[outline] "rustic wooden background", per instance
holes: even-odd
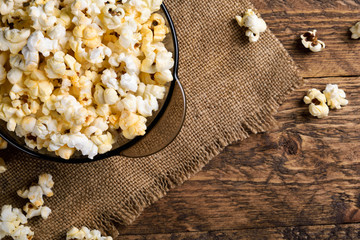
[[[351,40],[349,28],[360,20],[360,0],[253,0],[254,5],[262,15],[269,27],[280,40],[298,65],[306,82],[304,86],[290,95],[277,114],[278,126],[269,132],[252,136],[246,141],[233,144],[227,148],[198,174],[181,186],[173,190],[165,197],[147,209],[132,226],[118,228],[119,234],[117,240],[154,239],[360,239],[360,160],[360,101],[358,97],[360,93],[360,40]],[[331,112],[329,117],[321,120],[311,117],[302,101],[305,91],[314,87],[323,89],[327,83],[336,83],[347,92],[350,104],[341,110]],[[301,33],[316,28],[327,46],[324,52],[314,54],[304,50],[298,40]]]

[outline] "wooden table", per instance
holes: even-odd
[[[306,81],[305,85],[290,95],[277,114],[278,127],[268,132],[252,136],[245,141],[236,143],[228,147],[199,173],[181,186],[170,191],[168,195],[147,209],[132,226],[125,227],[119,226],[119,239],[295,239],[360,239],[360,160],[360,99],[360,40],[351,40],[349,28],[360,20],[360,1],[353,0],[252,0],[274,34],[278,37],[298,65]],[[317,119],[310,116],[306,106],[302,101],[305,91],[314,87],[323,90],[327,83],[337,84],[346,91],[350,104],[343,109],[330,112],[330,116],[324,119]],[[326,51],[319,53],[312,53],[304,50],[299,40],[299,35],[311,29],[317,29],[321,39],[326,43]]]

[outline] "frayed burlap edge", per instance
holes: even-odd
[[[92,223],[108,232],[115,227],[115,224],[126,225],[132,224],[135,220],[146,208],[166,195],[168,191],[182,184],[193,175],[200,171],[208,162],[222,151],[226,147],[234,142],[241,141],[249,137],[249,135],[269,130],[273,126],[275,126],[277,121],[274,117],[281,105],[289,94],[304,83],[304,79],[300,77],[298,69],[288,53],[283,47],[279,40],[276,40],[286,52],[286,56],[289,57],[290,64],[299,79],[293,83],[282,96],[273,97],[256,112],[252,115],[247,117],[241,122],[224,133],[213,141],[212,145],[201,150],[198,154],[194,156],[192,162],[180,165],[174,170],[158,177],[154,182],[152,186],[145,189],[141,189],[115,209],[110,213],[104,213],[92,221]]]

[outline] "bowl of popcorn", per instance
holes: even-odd
[[[57,161],[72,162],[84,162],[102,159],[116,155],[139,157],[150,155],[162,149],[170,143],[180,131],[185,115],[185,97],[183,89],[177,77],[178,59],[178,46],[174,25],[166,8],[160,0],[10,0],[0,3],[1,25],[0,40],[0,136],[19,149],[34,156]]]

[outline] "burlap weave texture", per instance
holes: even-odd
[[[27,201],[17,197],[16,190],[36,180],[38,175],[45,172],[52,174],[55,182],[54,190],[55,194],[52,198],[46,198],[44,203],[53,210],[48,220],[32,219],[29,224],[35,232],[35,239],[64,239],[67,229],[72,226],[86,226],[103,230],[104,234],[111,229],[114,222],[129,224],[141,213],[144,208],[165,195],[168,190],[183,182],[199,170],[225,147],[232,142],[245,139],[249,134],[267,130],[274,122],[273,115],[287,94],[301,83],[295,65],[278,40],[268,31],[262,35],[258,43],[250,43],[241,28],[236,23],[234,16],[254,6],[247,0],[195,0],[191,1],[175,0],[164,1],[174,21],[179,40],[180,54],[179,76],[187,94],[187,117],[181,132],[174,142],[161,152],[147,158],[131,159],[116,157],[92,163],[74,165],[55,163],[29,157],[11,147],[0,153],[7,163],[8,171],[0,175],[0,205],[9,204],[21,208]]]

